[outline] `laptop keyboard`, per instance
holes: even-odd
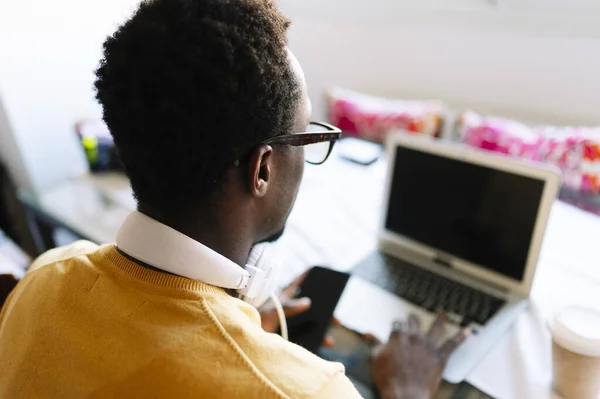
[[[378,253],[374,253],[362,262],[352,271],[353,275],[359,276],[412,303],[431,312],[438,312],[442,310],[459,316],[461,320],[454,320],[465,327],[473,322],[483,325],[504,305],[504,301],[419,267],[397,258]]]

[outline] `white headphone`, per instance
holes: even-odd
[[[287,328],[283,309],[277,297],[274,293],[276,281],[275,274],[275,263],[268,253],[267,245],[256,245],[252,251],[244,269],[227,258],[178,231],[147,216],[141,212],[135,211],[126,218],[117,235],[116,243],[119,250],[136,259],[161,270],[219,287],[236,290],[242,300],[256,307],[261,306],[270,298],[274,301],[281,327],[282,334],[287,340]]]

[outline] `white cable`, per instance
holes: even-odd
[[[281,333],[282,337],[286,340],[288,340],[288,332],[286,319],[284,311],[281,303],[279,299],[275,293],[271,293],[270,296],[274,304],[279,321]]]

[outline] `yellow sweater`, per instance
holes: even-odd
[[[123,257],[110,245],[99,247],[86,241],[50,251],[37,260],[10,296],[0,314],[0,398],[248,398],[359,398],[340,364],[327,362],[273,334],[263,332],[256,309],[226,294],[223,290],[200,282],[147,269]]]

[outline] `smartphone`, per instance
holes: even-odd
[[[341,158],[345,160],[365,166],[371,165],[378,160],[383,151],[383,146],[364,140],[351,137],[347,137],[337,143],[337,150]]]
[[[312,303],[309,310],[297,316],[293,317],[287,319],[289,340],[316,354],[322,344],[333,318],[334,311],[347,283],[350,276],[349,274],[317,266],[311,269],[299,288],[298,297],[309,297]]]

